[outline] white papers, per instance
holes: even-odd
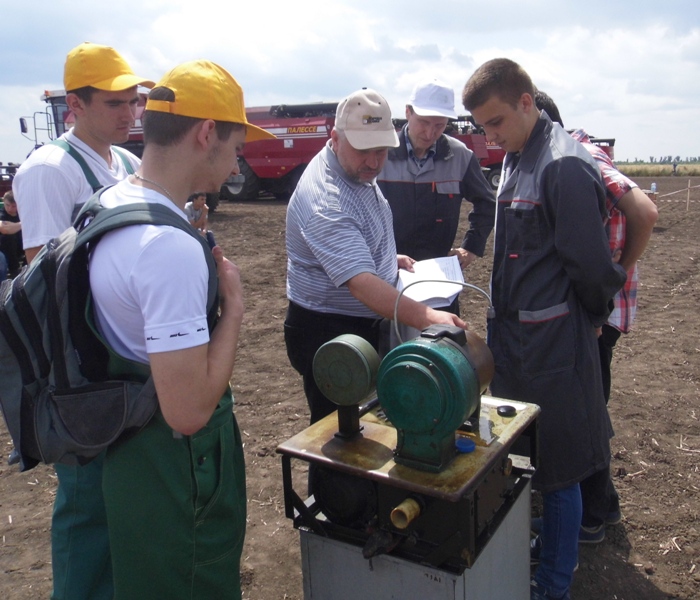
[[[453,281],[464,282],[463,274],[457,256],[452,256],[419,261],[413,264],[414,272],[410,272],[403,269],[399,270],[397,289],[401,291],[412,283],[420,281],[426,283],[416,283],[407,289],[404,295],[412,299],[423,303],[433,308],[441,307],[450,305],[462,290],[463,286],[456,284],[438,283],[442,281]]]

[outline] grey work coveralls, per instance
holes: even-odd
[[[533,486],[544,492],[554,491],[574,484],[604,467],[610,459],[609,440],[612,430],[603,395],[595,329],[605,322],[610,310],[609,301],[627,279],[623,268],[613,263],[601,218],[604,210],[605,192],[598,169],[589,153],[543,112],[515,166],[517,155],[508,153],[505,164],[507,176],[499,189],[498,198],[492,291],[495,317],[488,321],[488,342],[496,362],[496,373],[490,389],[494,395],[538,404],[542,409],[539,425],[540,463],[533,481]]]

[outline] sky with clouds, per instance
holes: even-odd
[[[247,106],[318,101],[335,101],[364,86],[374,88],[387,98],[395,116],[401,116],[413,85],[421,78],[436,77],[452,85],[457,93],[458,112],[462,112],[459,98],[462,87],[477,66],[494,57],[508,57],[522,64],[537,86],[555,99],[567,128],[582,127],[595,136],[616,138],[615,153],[618,160],[676,155],[682,158],[700,156],[700,10],[697,0],[586,0],[421,0],[313,0],[240,2],[236,0],[122,0],[118,2],[26,0],[20,3],[1,0],[0,5],[0,162],[21,162],[34,145],[19,131],[19,116],[29,117],[45,108],[39,98],[44,90],[61,89],[65,55],[83,40],[113,46],[125,57],[138,75],[156,80],[177,63],[199,58],[214,60],[229,70],[244,88]]]

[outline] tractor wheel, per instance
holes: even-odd
[[[240,201],[257,200],[260,190],[260,181],[258,177],[247,162],[243,159],[239,159],[239,163],[240,173],[246,178],[239,193],[231,195],[231,199],[235,201]]]
[[[293,193],[305,168],[305,165],[301,165],[286,176],[284,184],[284,190],[281,192],[274,193],[276,200],[288,201]]]

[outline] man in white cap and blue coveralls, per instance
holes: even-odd
[[[406,123],[399,135],[399,145],[389,151],[387,161],[377,179],[379,185],[392,210],[394,235],[398,252],[422,260],[457,254],[462,268],[466,267],[477,257],[483,256],[487,239],[494,225],[495,213],[495,197],[483,174],[477,156],[457,139],[444,133],[449,121],[457,118],[453,88],[438,80],[430,79],[417,83],[406,106]],[[452,248],[458,227],[461,206],[464,199],[472,203],[473,208],[469,215],[470,226],[459,246]],[[450,309],[458,313],[458,306],[456,301]]]

